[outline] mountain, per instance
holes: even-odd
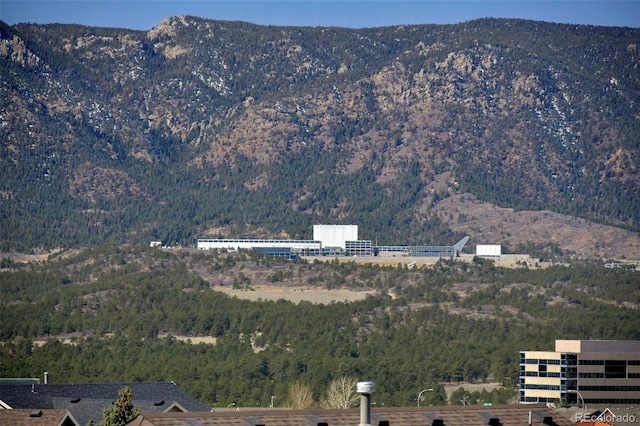
[[[567,25],[518,20],[484,19],[453,25],[419,25],[358,29],[259,26],[241,22],[222,22],[187,16],[168,18],[148,32],[72,25],[0,24],[1,75],[0,124],[2,147],[0,251],[156,240],[187,245],[204,236],[310,238],[312,223],[357,223],[363,237],[383,243],[450,243],[470,230],[455,225],[468,219],[453,200],[472,199],[497,211],[548,211],[538,217],[548,226],[574,216],[618,237],[601,241],[639,241],[640,221],[640,29]],[[527,235],[495,232],[482,234],[513,248],[530,243]],[[611,255],[594,247],[586,256]]]

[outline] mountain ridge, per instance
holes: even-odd
[[[149,31],[58,25],[0,25],[3,86],[1,131],[3,138],[2,214],[6,219],[0,238],[4,250],[77,245],[116,241],[137,242],[151,239],[190,244],[209,229],[229,236],[286,234],[295,237],[307,235],[313,222],[359,223],[365,232],[387,239],[448,243],[460,235],[431,208],[452,195],[468,192],[484,202],[519,210],[549,210],[631,230],[629,238],[637,238],[639,203],[640,80],[638,74],[640,30],[541,23],[533,21],[485,19],[453,25],[412,25],[353,30],[336,28],[270,27],[185,16],[168,18]],[[443,172],[450,177],[437,193],[429,189]]]

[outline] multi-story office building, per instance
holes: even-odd
[[[584,403],[599,404],[640,404],[640,341],[615,341],[555,340],[555,351],[520,351],[520,403],[557,403],[563,400],[570,404]]]

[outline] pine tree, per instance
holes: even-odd
[[[132,389],[128,386],[124,386],[119,392],[119,398],[110,406],[103,409],[103,418],[99,425],[100,426],[122,426],[134,419],[140,414],[140,410],[138,407],[134,407],[132,400]]]

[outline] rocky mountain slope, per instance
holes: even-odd
[[[483,19],[456,25],[425,25],[362,29],[273,27],[172,16],[148,32],[63,25],[0,25],[2,174],[0,179],[3,249],[68,246],[114,241],[137,242],[154,239],[191,245],[200,236],[271,236],[310,237],[311,223],[359,223],[362,234],[381,243],[450,243],[466,230],[455,226],[441,214],[447,199],[467,193],[486,205],[519,210],[546,210],[624,229],[603,228],[637,241],[640,224],[640,84],[639,29],[562,25],[528,21]],[[490,237],[514,247],[539,239],[522,234],[493,233]],[[607,252],[592,250],[585,255],[608,256]],[[552,225],[556,216],[542,216]]]

